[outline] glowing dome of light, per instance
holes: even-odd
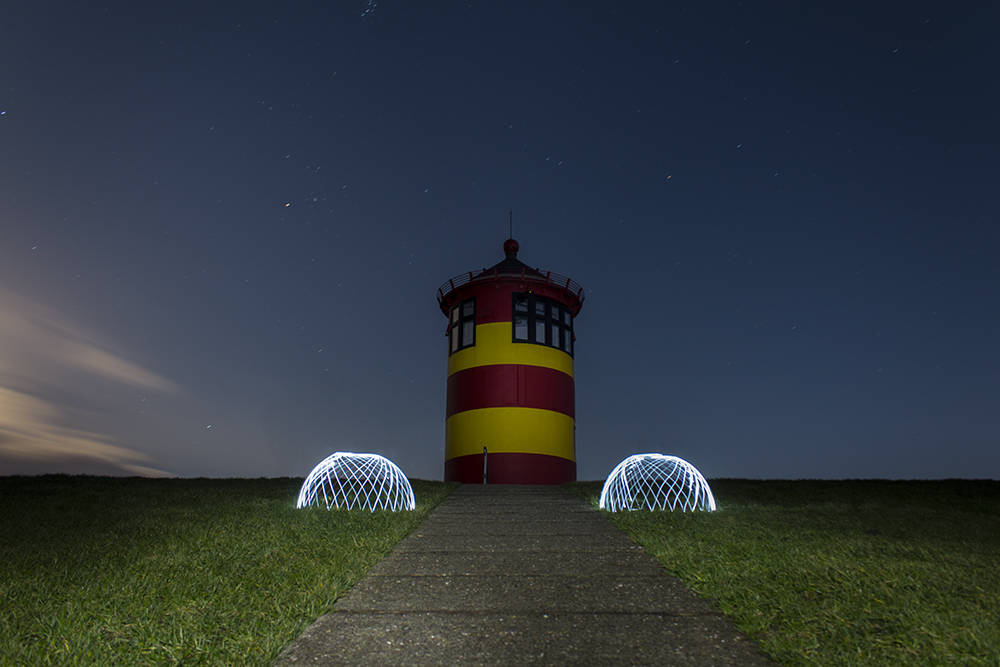
[[[656,453],[632,455],[619,463],[608,477],[603,487],[600,499],[600,508],[613,512],[643,509],[663,509],[689,511],[700,509],[713,512],[716,507],[709,485],[701,473],[692,465],[680,458]]]
[[[338,452],[326,458],[314,468],[306,479],[299,493],[297,507],[317,506],[326,508],[363,509],[371,511],[379,509],[397,510],[404,509],[411,510],[415,508],[414,494],[407,478],[395,464],[380,455],[364,453]]]

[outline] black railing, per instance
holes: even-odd
[[[443,303],[445,297],[457,288],[473,283],[500,281],[519,280],[526,283],[541,284],[558,288],[575,297],[578,303],[582,304],[585,295],[582,287],[567,277],[551,272],[544,272],[528,268],[495,268],[478,271],[471,271],[451,279],[438,288],[437,297],[439,303]]]

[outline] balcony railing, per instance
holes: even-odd
[[[467,272],[455,277],[444,283],[437,291],[437,299],[442,305],[446,296],[456,289],[471,283],[477,283],[518,280],[522,282],[549,286],[564,290],[566,294],[574,297],[579,304],[583,303],[585,294],[581,286],[567,277],[551,272],[544,272],[525,267],[517,268],[495,268]]]

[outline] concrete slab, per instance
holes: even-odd
[[[337,604],[338,611],[369,612],[407,612],[412,611],[486,613],[515,613],[528,609],[538,613],[566,613],[583,610],[597,614],[620,613],[713,613],[708,603],[695,595],[678,579],[659,575],[652,577],[608,576],[553,576],[549,575],[515,576],[474,576],[453,577],[441,576],[369,576]]]
[[[574,517],[588,517],[592,514],[585,508],[569,505],[561,506],[553,505],[543,509],[531,510],[515,506],[475,508],[464,511],[442,511],[440,515],[435,514],[432,518],[443,521],[455,517],[464,517],[482,522],[508,522],[525,520],[542,521],[562,521]]]
[[[558,487],[464,486],[456,490],[417,531],[403,541],[335,606],[334,612],[319,619],[280,654],[275,667],[295,665],[508,665],[512,664],[577,665],[669,665],[755,667],[774,665],[719,612],[691,591],[584,501]]]
[[[635,576],[654,576],[663,574],[663,568],[653,559],[639,550],[624,552],[616,550],[591,552],[552,552],[540,557],[540,553],[530,552],[505,553],[503,558],[486,557],[477,552],[420,551],[396,551],[376,565],[371,571],[370,576],[468,576],[472,575],[495,576],[500,575],[513,576],[546,574],[550,576],[594,576],[605,574],[609,571],[628,572]]]
[[[622,548],[619,542],[609,540],[607,536],[586,534],[574,535],[537,535],[533,536],[511,535],[460,535],[452,536],[426,535],[422,534],[413,535],[397,545],[394,550],[402,552],[417,551],[476,551],[488,553],[530,551],[558,552],[563,551],[591,552],[604,551],[617,551]],[[628,549],[641,551],[640,547],[630,543]]]
[[[503,665],[600,666],[621,665],[668,665],[682,667],[771,667],[774,663],[758,653],[755,646],[736,632],[726,619],[720,615],[692,616],[631,614],[623,615],[568,614],[466,615],[420,613],[412,614],[359,614],[335,613],[322,617],[283,653],[276,666],[311,665],[338,666],[388,666],[457,665],[480,667]]]
[[[585,515],[590,513],[589,508],[567,503],[546,502],[544,507],[527,507],[516,504],[482,505],[472,505],[465,507],[451,507],[441,508],[439,516],[448,517],[455,515],[471,515],[481,520],[498,520],[529,517],[541,517],[547,513],[551,515]]]
[[[493,536],[584,535],[591,535],[611,540],[620,540],[624,537],[619,529],[599,516],[595,517],[582,515],[580,521],[552,520],[539,520],[535,519],[518,521],[514,520],[489,521],[471,520],[426,523],[418,530],[421,536],[474,536],[489,535]]]

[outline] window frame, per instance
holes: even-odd
[[[572,310],[556,300],[537,295],[530,291],[512,293],[512,315],[511,326],[513,343],[542,345],[561,351],[573,358],[575,343]],[[524,337],[518,337],[519,328],[524,331]],[[518,317],[522,318],[523,325],[519,326]],[[540,331],[544,340],[537,340]],[[523,308],[519,310],[519,304],[523,304]]]
[[[477,312],[475,296],[456,303],[451,307],[449,317],[448,344],[449,356],[462,350],[475,346],[476,342],[476,318]],[[470,324],[471,326],[471,341],[466,343],[463,333]],[[471,312],[466,312],[467,303],[470,307]]]

